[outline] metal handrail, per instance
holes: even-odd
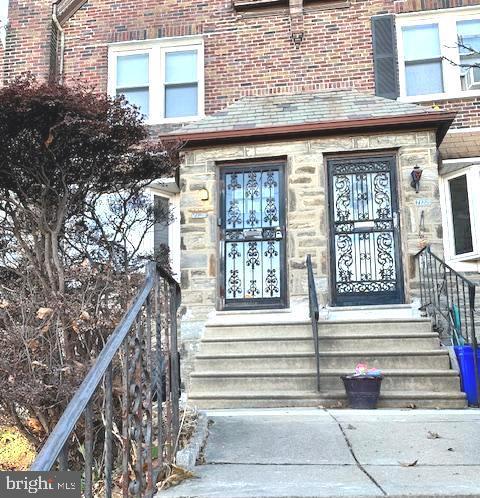
[[[106,371],[130,330],[138,314],[154,285],[154,276],[149,273],[142,288],[137,295],[132,305],[110,337],[77,391],[70,401],[55,427],[29,470],[35,471],[50,470],[55,463],[68,438],[93,395],[103,379]]]
[[[476,289],[476,284],[456,271],[439,257],[432,252],[430,246],[426,246],[415,255],[419,268],[421,308],[433,318],[434,324],[441,335],[454,345],[460,341],[472,345],[474,366],[478,399],[480,400],[480,376],[477,363],[478,340],[476,334],[476,311],[475,307]]]
[[[309,315],[311,322],[315,353],[316,371],[316,379],[317,391],[320,392],[320,368],[319,345],[318,325],[319,311],[318,301],[312,264],[311,255],[307,255],[306,259],[306,263],[308,275],[308,284],[309,306]]]
[[[142,336],[147,342],[148,350],[131,359],[125,358],[125,374],[124,395],[126,400],[130,399],[128,380],[138,381],[139,370],[147,363],[152,367],[152,361],[161,362],[161,328],[160,309],[156,312],[157,342],[155,356],[151,346],[152,308],[153,295],[157,299],[161,293],[160,278],[164,281],[165,296],[168,301],[168,330],[170,358],[169,377],[169,391],[172,397],[172,426],[173,440],[178,436],[179,414],[178,402],[180,385],[178,348],[177,343],[177,311],[179,307],[181,293],[179,284],[169,273],[152,262],[148,264],[145,281],[122,320],[110,336],[96,360],[71,400],[30,468],[33,471],[49,471],[58,460],[60,467],[66,466],[65,448],[68,456],[68,441],[83,413],[85,417],[85,453],[87,453],[87,439],[89,446],[89,455],[85,455],[85,481],[90,489],[85,491],[85,496],[92,496],[91,468],[92,458],[91,435],[87,434],[87,426],[91,431],[92,417],[92,398],[105,380],[105,396],[108,401],[105,414],[107,420],[105,442],[107,449],[107,439],[110,452],[106,457],[109,461],[110,468],[105,470],[105,478],[111,489],[112,461],[111,453],[112,439],[112,366],[115,356],[122,351],[127,351],[128,334],[133,332],[142,349]],[[140,488],[131,489],[129,493],[135,496],[145,496],[142,484],[147,483],[147,497],[153,493],[153,482],[151,460],[152,456],[152,442],[150,433],[150,475],[141,479]],[[162,372],[155,388],[160,405],[162,401],[162,387],[157,384],[162,381]],[[152,405],[153,381],[148,390],[149,403]],[[133,379],[128,372],[130,368],[137,369]],[[126,417],[127,424],[131,422],[130,413],[121,414]],[[149,358],[142,365],[142,355]],[[159,442],[164,437],[159,433]],[[144,317],[142,326],[142,312]],[[161,417],[161,405],[159,411]]]

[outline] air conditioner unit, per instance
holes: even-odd
[[[467,90],[471,90],[480,89],[480,67],[470,67],[465,74],[465,85]]]

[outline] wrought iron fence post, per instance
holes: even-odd
[[[164,362],[162,350],[162,313],[161,290],[162,284],[157,275],[155,289],[155,318],[156,350],[155,360],[157,365],[156,376],[156,395],[157,417],[157,435],[158,457],[160,469],[163,465],[163,449],[164,445],[163,422],[163,408],[162,403],[164,395],[163,376],[163,362]]]
[[[112,480],[113,458],[112,441],[113,419],[113,382],[112,365],[110,364],[105,374],[105,437],[104,448],[105,468],[104,472],[105,482],[105,498],[111,498],[112,494]]]
[[[420,291],[420,308],[423,308],[425,305],[424,293],[423,284],[423,279],[422,275],[423,271],[423,252],[422,252],[419,257],[418,262],[419,275]]]
[[[93,482],[92,478],[93,466],[93,439],[94,435],[92,402],[90,401],[87,405],[84,412],[85,426],[84,453],[85,451],[85,472],[84,481],[85,487],[84,494],[85,498],[93,498]]]
[[[180,384],[179,373],[180,365],[178,351],[177,322],[177,296],[173,286],[169,286],[170,290],[170,314],[171,318],[170,323],[170,343],[171,365],[171,388],[172,394],[171,398],[172,402],[172,414],[173,436],[174,441],[177,440],[179,429],[179,396]]]
[[[319,345],[318,325],[319,313],[319,309],[315,283],[311,258],[311,255],[307,255],[306,261],[308,282],[309,302],[309,313],[311,322],[314,344],[316,371],[316,380],[317,392],[320,392],[320,368]]]
[[[124,360],[122,368],[122,446],[122,492],[123,498],[128,498],[129,494],[128,486],[129,484],[129,473],[130,451],[130,439],[129,435],[130,419],[129,411],[130,403],[129,389],[130,381],[130,371],[129,360],[130,354],[129,337],[126,337],[123,345],[123,352]]]

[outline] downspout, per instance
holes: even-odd
[[[65,33],[58,19],[57,14],[57,2],[53,3],[52,20],[57,29],[60,34],[60,56],[59,71],[58,71],[60,83],[63,83],[64,63],[65,39]]]

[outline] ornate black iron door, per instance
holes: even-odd
[[[331,266],[331,275],[333,304],[340,306],[351,305],[400,303],[404,301],[403,286],[403,275],[401,265],[398,208],[398,200],[396,188],[395,158],[388,156],[379,157],[334,159],[328,160]]]
[[[283,164],[270,163],[259,165],[246,165],[227,166],[222,169],[221,224],[221,240],[223,257],[221,291],[226,309],[248,309],[284,307],[286,303],[285,280],[285,221],[284,206],[285,202]]]

